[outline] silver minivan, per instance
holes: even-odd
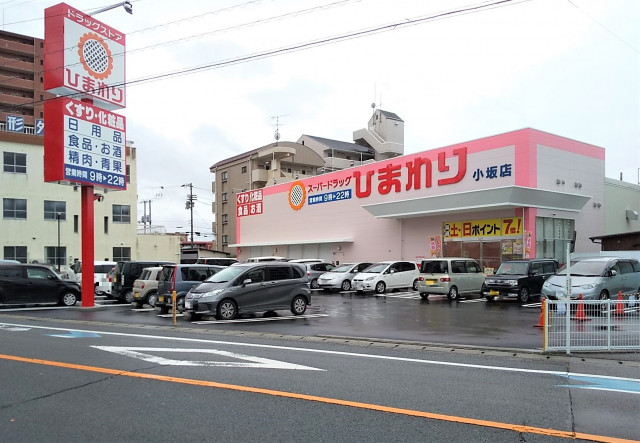
[[[581,294],[585,300],[600,300],[615,299],[620,292],[624,297],[640,292],[640,262],[635,259],[612,257],[598,257],[596,258],[584,258],[572,260],[569,272],[571,279],[571,299],[578,299]],[[554,300],[565,296],[566,290],[567,270],[565,265],[557,273],[546,280],[542,288],[542,296],[549,299]]]
[[[418,282],[418,290],[422,299],[427,299],[430,294],[446,295],[450,301],[458,299],[460,295],[481,295],[484,287],[485,279],[485,275],[481,267],[474,259],[466,258],[435,258],[422,260],[420,268],[420,274]]]
[[[263,262],[261,263],[250,263],[236,264],[220,271],[189,291],[185,299],[185,318],[194,320],[203,315],[214,315],[220,320],[231,320],[240,314],[281,310],[288,309],[295,315],[301,315],[306,311],[306,307],[311,303],[311,293],[304,265],[284,262]]]

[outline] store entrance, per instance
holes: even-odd
[[[513,250],[503,250],[503,241],[449,241],[444,244],[443,252],[445,257],[467,257],[475,259],[483,267],[485,274],[493,274],[503,260],[514,258],[513,254]],[[516,258],[523,258],[521,255]]]

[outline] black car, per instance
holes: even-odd
[[[63,279],[47,266],[35,264],[22,264],[0,263],[0,304],[35,304],[56,303],[66,306],[73,306],[81,297],[81,289],[77,282]]]
[[[517,298],[520,303],[525,303],[529,301],[532,296],[539,296],[545,280],[555,273],[558,269],[559,265],[557,261],[552,259],[528,259],[526,260],[511,260],[503,262],[493,276],[486,277],[483,290],[483,294],[488,301],[493,301],[495,297],[508,298]]]
[[[118,261],[115,266],[111,297],[130,303],[134,301],[133,289],[133,285],[135,281],[141,274],[144,268],[161,266],[173,263],[168,261]]]

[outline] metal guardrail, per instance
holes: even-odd
[[[640,301],[637,295],[632,295],[625,299],[621,298],[610,300],[544,300],[541,310],[540,319],[538,326],[544,329],[543,347],[543,351],[564,351],[569,354],[573,351],[593,351],[640,350]]]

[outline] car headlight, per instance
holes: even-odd
[[[589,283],[591,284],[585,284],[579,287],[582,289],[587,290],[593,289],[597,287],[597,284],[593,283]]]
[[[545,281],[542,286],[543,288],[547,288],[547,289],[551,287],[552,286],[550,282],[549,281]]]
[[[204,293],[200,294],[199,293],[200,297],[196,297],[199,298],[203,296],[214,296],[222,292],[222,289],[218,289]]]
[[[516,280],[507,280],[506,283],[511,286],[516,286],[518,285],[518,281]]]
[[[365,281],[370,281],[375,279],[377,277],[373,276],[372,276],[367,278],[366,277]]]

